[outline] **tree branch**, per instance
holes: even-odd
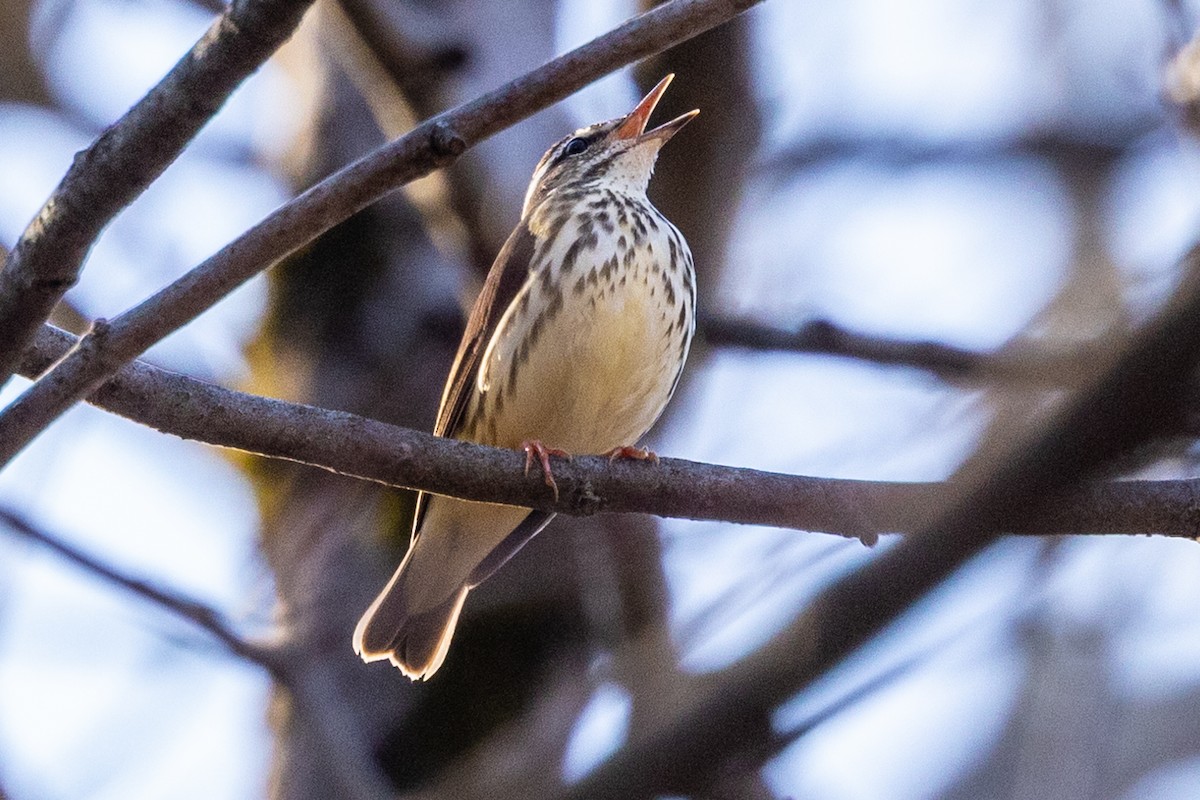
[[[896,168],[932,163],[949,164],[966,164],[991,163],[1004,158],[1036,158],[1077,163],[1110,162],[1128,153],[1146,135],[1162,127],[1162,117],[1149,113],[1129,120],[1124,125],[1078,131],[1053,130],[1021,136],[965,141],[934,142],[902,136],[840,135],[800,139],[756,165],[757,172],[776,181],[786,181],[803,172],[822,165],[857,161],[874,162]]]
[[[702,316],[697,320],[697,334],[711,347],[756,351],[838,356],[884,366],[906,367],[925,371],[951,384],[975,384],[1000,381],[1032,388],[1061,388],[1079,385],[1087,371],[1086,367],[1106,351],[1107,343],[1091,342],[1062,347],[1044,346],[1033,341],[1014,340],[995,350],[972,350],[932,340],[912,340],[862,333],[825,319],[811,319],[794,330],[756,322],[752,317]],[[422,316],[420,326],[425,333],[451,348],[456,347],[462,332],[462,311],[456,306],[445,305],[431,309]],[[1200,421],[1187,427],[1188,432],[1200,430]]]
[[[878,533],[917,531],[928,508],[935,508],[955,488],[946,484],[877,482],[805,477],[668,459],[656,466],[588,457],[554,463],[560,496],[557,502],[538,474],[523,475],[523,457],[515,452],[446,439],[349,414],[231,391],[137,361],[125,367],[89,400],[96,405],[173,435],[270,457],[296,461],[387,485],[426,490],[471,499],[514,504],[580,516],[601,511],[650,513],[666,517],[718,520],[834,533],[872,541]],[[1012,520],[1006,529],[1017,534],[1157,534],[1193,538],[1200,526],[1200,480],[1176,481],[1118,481],[1091,484],[1055,502],[1035,518]],[[26,374],[36,374],[67,352],[78,340],[67,333],[44,325],[20,369]]]
[[[207,605],[169,590],[161,589],[144,580],[124,574],[43,531],[12,509],[0,507],[0,521],[13,532],[46,548],[75,566],[107,582],[115,585],[170,612],[207,632],[231,653],[261,666],[274,674],[276,670],[272,649],[247,641],[229,626],[214,609]]]
[[[0,276],[0,384],[8,381],[22,352],[67,289],[76,283],[83,261],[101,229],[165,170],[240,84],[292,34],[312,0],[243,0],[233,3],[161,81],[87,149],[77,154],[73,164],[21,237]]]
[[[629,20],[614,30],[472,102],[428,120],[404,136],[376,150],[305,191],[197,267],[144,302],[87,335],[80,346],[0,414],[0,467],[6,463],[73,403],[89,395],[123,365],[212,306],[246,280],[397,187],[453,162],[470,146],[558,100],[617,67],[662,50],[729,19],[762,0],[677,0]]]
[[[797,620],[765,646],[698,687],[692,698],[663,719],[659,727],[632,741],[583,780],[559,793],[558,798],[639,798],[666,793],[688,793],[731,756],[730,743],[765,741],[771,731],[771,714],[777,706],[824,675],[1007,530],[1027,524],[1058,504],[1069,487],[1117,457],[1162,434],[1183,414],[1189,380],[1200,360],[1200,250],[1197,246],[1183,260],[1183,283],[1172,300],[1088,390],[1079,393],[1044,432],[1030,437],[998,466],[993,453],[979,452],[961,469],[963,491],[930,526],[819,593]]]
[[[15,511],[0,506],[0,522],[13,532],[46,548],[78,568],[137,596],[206,631],[232,654],[261,667],[292,693],[311,727],[321,739],[334,771],[339,776],[345,796],[354,800],[381,800],[391,795],[385,780],[370,757],[368,748],[337,692],[326,676],[293,656],[287,644],[259,644],[244,639],[210,606],[118,571],[40,529]]]
[[[793,330],[771,327],[751,321],[724,317],[708,317],[700,321],[698,329],[709,345],[757,350],[837,355],[889,366],[904,366],[925,370],[949,382],[1007,381],[1016,384],[1062,386],[1077,383],[1083,377],[1080,365],[1089,363],[1099,348],[1081,345],[1068,350],[1056,351],[1030,344],[1010,344],[996,351],[980,352],[932,341],[912,341],[865,334],[847,329],[827,320],[812,320]]]

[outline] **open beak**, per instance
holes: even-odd
[[[659,82],[621,123],[612,135],[618,139],[644,141],[656,138],[661,146],[698,114],[700,110],[693,110],[647,132],[646,125],[657,104],[674,77],[673,73],[667,75]]]

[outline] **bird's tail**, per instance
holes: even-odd
[[[510,506],[482,504],[431,496],[418,534],[395,574],[358,623],[353,639],[354,649],[366,662],[388,659],[412,680],[428,679],[443,663],[468,591],[484,581],[545,526],[553,515]]]
[[[414,680],[428,679],[442,665],[451,642],[459,616],[470,587],[462,583],[442,599],[431,603],[424,601],[417,608],[407,568],[415,547],[410,551],[387,585],[361,618],[355,630],[353,640],[355,652],[367,662],[388,659],[408,677]]]

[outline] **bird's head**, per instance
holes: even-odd
[[[648,183],[660,148],[700,111],[693,110],[647,132],[646,126],[650,116],[674,75],[669,73],[628,115],[612,120],[594,124],[578,130],[555,143],[545,154],[537,165],[525,198],[523,217],[527,216],[545,200],[563,189],[602,186],[626,193],[643,193]]]

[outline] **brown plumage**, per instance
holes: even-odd
[[[510,448],[537,442],[575,453],[602,453],[636,442],[658,418],[678,380],[694,330],[695,286],[691,255],[682,236],[647,200],[645,192],[659,148],[698,112],[693,111],[648,132],[647,119],[673,76],[667,76],[628,116],[583,128],[552,146],[538,164],[526,196],[521,220],[499,253],[471,314],[443,394],[434,434]],[[420,495],[409,553],[355,629],[354,648],[365,661],[388,659],[412,679],[429,678],[443,662],[466,594],[501,566],[550,521],[552,515],[523,508]]]

